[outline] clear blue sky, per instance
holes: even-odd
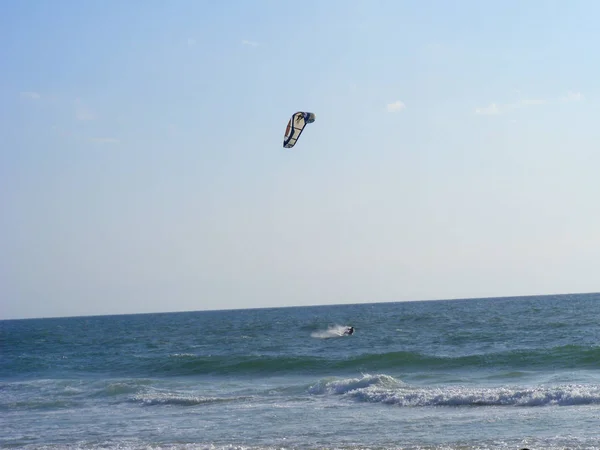
[[[269,1],[93,1],[4,1],[0,9],[0,318],[12,318],[498,296],[600,291],[600,56],[600,1],[433,1],[319,0],[299,2]],[[317,114],[293,150],[281,148],[288,116],[301,109]]]

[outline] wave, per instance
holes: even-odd
[[[112,404],[124,402],[150,407],[170,406],[181,407],[199,407],[219,404],[250,403],[280,399],[303,401],[309,397],[330,397],[357,403],[383,404],[398,407],[480,407],[484,406],[505,407],[532,407],[600,405],[600,385],[566,383],[557,385],[515,386],[516,385],[488,387],[468,385],[448,385],[442,386],[412,385],[388,374],[364,374],[359,377],[333,377],[323,378],[312,384],[288,386],[284,388],[214,395],[202,389],[184,390],[149,386],[144,383],[128,382],[110,383],[98,392],[90,388],[86,396],[93,397],[104,395]],[[74,401],[57,395],[52,398],[28,397],[24,396],[0,403],[0,411],[74,409],[85,404],[84,397]],[[120,392],[119,398],[115,398],[114,388]]]
[[[433,355],[408,351],[399,351],[376,353],[325,355],[279,355],[275,351],[267,354],[207,355],[190,353],[146,354],[124,358],[100,364],[92,360],[82,364],[78,362],[73,366],[47,369],[46,376],[50,378],[61,377],[72,370],[79,374],[108,374],[112,377],[140,378],[209,375],[240,376],[303,374],[315,375],[366,372],[414,372],[429,373],[438,371],[467,371],[481,369],[493,372],[501,372],[517,378],[519,374],[530,371],[581,370],[600,369],[600,347],[566,345],[547,349],[518,350],[458,356]],[[330,334],[335,336],[336,328],[324,331],[315,331],[316,335],[326,337]],[[27,372],[28,368],[12,367],[11,377],[19,376],[21,368]],[[114,386],[116,393],[128,387]],[[31,377],[19,377],[23,380]]]
[[[132,397],[131,401],[135,403],[141,403],[146,406],[164,405],[187,406],[195,406],[219,403],[224,403],[244,401],[252,399],[254,397],[246,396],[222,397],[215,397],[195,395],[190,393],[162,392],[153,391],[147,391],[149,392],[140,393]]]
[[[0,411],[17,411],[75,409],[98,400],[116,404],[123,402],[134,403],[146,406],[166,405],[181,406],[198,406],[218,403],[245,402],[256,397],[252,395],[237,394],[219,395],[210,395],[205,389],[181,390],[173,387],[163,388],[154,386],[161,382],[140,379],[106,380],[86,382],[79,380],[47,380],[30,382],[6,383],[0,385],[0,390],[5,390],[4,395],[0,397]],[[72,384],[77,384],[75,395]]]
[[[137,370],[155,375],[168,376],[180,376],[209,374],[238,376],[262,374],[313,374],[338,372],[411,371],[452,370],[467,370],[476,369],[501,370],[508,373],[517,373],[529,370],[586,369],[600,369],[600,347],[586,347],[570,345],[541,350],[523,350],[455,357],[430,355],[414,352],[403,352],[369,353],[360,355],[335,358],[312,356],[241,355],[237,356],[214,356],[190,355],[153,358],[138,362]]]
[[[529,387],[496,387],[488,388],[464,386],[429,387],[420,387],[410,386],[388,375],[370,375],[366,374],[359,378],[328,380],[322,380],[309,388],[309,392],[313,395],[331,395],[340,396],[359,402],[387,404],[404,407],[475,406],[566,406],[600,404],[600,386],[568,384],[560,386],[547,387],[543,386]]]

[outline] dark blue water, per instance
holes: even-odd
[[[14,448],[300,448],[588,448],[600,448],[600,294],[308,307],[0,321],[0,446]],[[357,331],[350,337],[339,332],[351,324]]]

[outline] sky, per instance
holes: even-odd
[[[0,9],[0,319],[508,296],[600,292],[600,114],[599,1],[310,0],[301,2],[228,0],[28,1],[1,3]],[[282,148],[286,121],[297,110],[316,114],[293,149]]]

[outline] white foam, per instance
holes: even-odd
[[[345,336],[344,333],[348,328],[348,326],[340,325],[334,325],[325,330],[321,330],[311,333],[311,337],[325,339],[330,338],[341,337]]]
[[[344,395],[355,391],[367,389],[377,386],[384,388],[391,389],[397,388],[405,384],[401,381],[397,380],[393,377],[384,374],[378,375],[371,375],[365,374],[360,378],[356,378],[321,380],[309,388],[310,394],[323,394]]]
[[[132,398],[133,401],[142,403],[147,406],[160,405],[196,406],[201,405],[219,403],[240,401],[252,398],[247,396],[221,397],[197,395],[196,393],[177,392],[167,391],[161,391],[154,389],[149,389],[145,392],[136,394]]]
[[[363,375],[363,378],[355,378],[328,380],[322,380],[309,388],[309,393],[316,395],[326,394],[343,396],[357,401],[389,404],[405,407],[449,406],[562,406],[600,404],[600,386],[590,385],[567,384],[558,386],[521,387],[496,387],[486,388],[466,386],[420,387],[410,386],[387,375]]]

